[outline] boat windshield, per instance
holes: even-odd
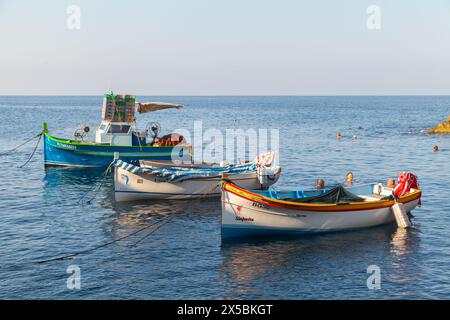
[[[131,127],[130,125],[119,125],[113,124],[109,126],[108,133],[128,133]]]

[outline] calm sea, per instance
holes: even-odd
[[[450,193],[448,187],[450,179],[450,136],[428,136],[422,132],[446,118],[450,112],[450,97],[423,97],[138,97],[186,104],[183,110],[166,110],[141,116],[141,126],[150,121],[159,121],[165,133],[176,128],[193,128],[194,121],[202,120],[203,129],[214,128],[275,128],[280,130],[280,163],[283,167],[283,175],[276,188],[312,187],[316,178],[323,178],[329,183],[343,180],[347,171],[353,171],[356,182],[384,181],[404,170],[416,173],[423,191],[423,207],[414,211],[414,228],[405,231],[388,226],[352,232],[293,238],[273,238],[262,241],[249,240],[222,244],[220,234],[220,200],[142,202],[117,205],[113,199],[111,178],[104,183],[91,204],[80,205],[78,200],[100,180],[101,172],[96,170],[44,169],[41,143],[31,163],[20,169],[34,148],[34,141],[13,154],[0,156],[0,298],[55,299],[234,299],[385,299],[450,298]],[[50,132],[57,136],[71,137],[77,128],[85,122],[95,126],[100,119],[101,97],[0,97],[0,152],[11,148],[40,132],[42,121],[47,120]],[[140,242],[145,233],[71,259],[41,264],[37,261],[91,248],[116,239],[170,215],[169,222]],[[378,265],[381,271],[381,290],[368,290],[366,283],[369,265]],[[77,265],[81,271],[81,290],[67,289],[67,267]],[[344,136],[340,142],[334,139],[337,130]],[[437,154],[432,150],[435,143],[442,149]]]

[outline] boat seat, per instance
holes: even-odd
[[[278,199],[278,196],[276,191],[274,190],[268,190],[269,192],[269,197],[273,198],[274,199]]]
[[[390,199],[390,196],[382,195],[383,194],[378,194],[372,193],[374,194],[366,195],[362,195],[361,197],[365,199],[367,201],[387,200]]]
[[[296,197],[300,199],[300,198],[304,198],[305,196],[304,191],[300,190],[298,191],[296,191]]]

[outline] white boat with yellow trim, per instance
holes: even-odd
[[[139,166],[133,165],[116,158],[113,163],[114,169],[114,180],[115,200],[119,202],[124,201],[128,201],[152,199],[189,199],[207,197],[220,196],[221,192],[220,187],[220,183],[224,175],[233,182],[242,187],[252,189],[266,189],[271,185],[277,182],[281,173],[281,168],[277,166],[267,167],[258,165],[255,161],[247,163],[232,165],[226,165],[212,164],[208,166],[170,166],[162,167],[160,163],[156,166],[148,165],[148,162],[141,161]]]
[[[393,222],[395,218],[392,209],[396,202],[403,204],[403,208],[408,212],[412,211],[418,205],[421,195],[421,189],[412,189],[402,196],[395,199],[393,195],[393,189],[377,183],[347,188],[340,186],[326,190],[296,191],[277,192],[272,190],[260,191],[243,188],[227,181],[222,184],[222,239],[235,237],[278,234],[292,235],[342,231],[356,229],[372,227]]]

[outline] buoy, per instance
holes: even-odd
[[[393,212],[397,223],[398,227],[403,228],[409,228],[411,225],[411,223],[405,208],[403,204],[401,203],[395,203],[392,207]]]

